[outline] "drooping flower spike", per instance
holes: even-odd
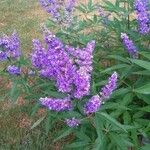
[[[131,41],[126,33],[121,33],[121,37],[123,44],[125,48],[128,52],[131,57],[134,58],[138,58],[138,53],[137,49],[132,40]]]
[[[62,25],[66,27],[70,27],[71,23],[72,25],[73,17],[73,12],[75,5],[75,0],[66,0],[68,1],[60,0],[62,1],[58,0],[48,0],[50,1],[44,0],[40,0],[40,3],[43,8],[50,14],[51,14],[51,16],[54,22],[59,23],[57,24]]]
[[[110,98],[110,97],[112,93],[116,88],[117,87],[116,83],[117,85],[117,80],[118,76],[116,72],[114,72],[111,76],[110,78],[109,76],[108,83],[101,89],[100,96],[98,95],[93,96],[92,98],[88,100],[84,106],[84,112],[87,116],[88,115],[92,114],[96,112],[100,109],[100,107],[103,102],[104,101],[109,98]]]
[[[149,4],[148,0],[135,0],[135,3],[134,3],[137,16],[137,18],[139,26],[139,32],[144,35],[150,33],[150,19],[149,8],[148,4],[149,6],[148,2]]]
[[[21,69],[18,67],[14,65],[9,65],[6,70],[7,70],[10,75],[20,75],[21,73]]]
[[[41,77],[45,77],[56,81],[56,85],[59,91],[61,92],[68,93],[72,96],[76,98],[80,99],[84,96],[88,95],[90,90],[91,72],[92,74],[93,66],[92,68],[93,53],[95,46],[95,41],[93,41],[89,42],[85,48],[74,48],[69,46],[65,46],[60,39],[59,39],[48,30],[44,29],[45,38],[45,42],[47,47],[46,50],[37,39],[33,41],[34,47],[31,59],[33,66],[39,69],[39,72]]]
[[[117,87],[118,74],[115,72],[109,77],[108,82],[101,90],[100,95],[102,99],[102,100],[109,99],[112,93]]]
[[[4,36],[0,38],[0,48],[3,50],[0,50],[1,56],[3,53],[3,59],[7,57],[6,56],[9,58],[18,59],[16,58],[20,57],[21,53],[20,42],[18,35],[16,32],[12,32],[14,33],[10,36],[4,35]]]
[[[70,119],[65,119],[65,123],[70,127],[73,128],[79,126],[81,123],[80,119],[77,119],[74,117]]]
[[[84,106],[84,112],[87,116],[88,115],[92,114],[99,110],[102,103],[102,100],[99,95],[96,95],[94,96],[90,99],[88,101]]]
[[[62,98],[64,99],[49,98],[45,97],[47,98],[40,98],[40,100],[39,100],[41,104],[42,105],[49,109],[50,110],[58,112],[63,111],[68,111],[72,110],[73,106],[72,101],[71,103],[70,97]]]

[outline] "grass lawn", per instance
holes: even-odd
[[[40,6],[38,2],[38,0],[1,0],[0,3],[0,30],[1,34],[4,33],[9,33],[11,34],[14,30],[15,29],[18,33],[21,39],[21,41],[22,51],[26,53],[26,52],[31,51],[32,41],[33,38],[39,38],[41,37],[40,28],[40,24],[44,22],[47,19],[48,15]]]

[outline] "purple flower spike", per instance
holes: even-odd
[[[5,52],[1,51],[0,52],[0,62],[3,61],[7,60],[7,56]]]
[[[7,67],[7,71],[8,71],[10,75],[20,75],[21,73],[21,69],[18,67],[14,65],[10,65]]]
[[[60,92],[67,93],[71,95],[76,98],[80,99],[84,96],[88,95],[90,90],[90,86],[91,76],[93,68],[92,65],[93,57],[93,53],[95,46],[95,41],[92,41],[88,43],[86,47],[81,49],[79,48],[74,48],[69,46],[65,46],[61,40],[54,35],[45,27],[44,26],[44,31],[46,47],[45,49],[43,48],[38,40],[33,41],[34,47],[34,51],[32,54],[32,62],[33,66],[39,69],[39,73],[41,77],[43,77],[54,80],[56,84],[56,86]]]
[[[66,46],[66,51],[72,56],[73,62],[77,65],[77,69],[74,78],[74,83],[75,87],[73,92],[73,96],[76,98],[80,99],[84,96],[88,95],[90,91],[90,86],[91,76],[93,68],[92,66],[93,56],[93,52],[95,48],[95,41],[92,41],[86,44],[88,45],[84,48],[83,49],[77,48],[76,49],[72,47],[68,46]]]
[[[58,112],[63,111],[68,111],[72,110],[73,106],[72,105],[72,101],[71,103],[70,97],[67,97],[63,99],[48,98],[46,98],[48,97],[44,98],[40,98],[40,100],[39,100],[43,106],[47,107],[50,111],[51,110]]]
[[[0,47],[1,47],[3,48],[5,53],[6,53],[7,57],[11,58],[16,59],[19,57],[20,57],[21,53],[20,46],[20,41],[18,36],[16,32],[15,32],[10,36],[8,36],[6,35],[1,38],[0,39]]]
[[[111,95],[114,90],[115,90],[117,86],[116,83],[117,85],[117,80],[118,76],[116,72],[114,72],[108,80],[108,83],[103,87],[101,92],[100,93],[102,99],[104,100],[110,98]]]
[[[78,126],[82,123],[81,122],[80,120],[75,118],[74,116],[73,118],[69,119],[65,119],[65,123],[70,127],[73,128]]]
[[[63,25],[65,27],[70,27],[73,21],[73,12],[75,5],[75,0],[66,0],[68,1],[60,0],[62,1],[58,0],[48,0],[50,1],[44,0],[40,0],[40,3],[43,8],[51,15],[52,20],[60,25]]]
[[[146,34],[150,33],[150,23],[149,12],[148,8],[149,10],[148,6],[149,8],[148,4],[148,0],[135,0],[135,5],[134,3],[136,12],[137,15],[137,18],[139,26],[139,32],[142,34]]]
[[[100,107],[102,103],[102,99],[98,96],[100,95],[96,95],[92,97],[84,106],[84,112],[87,116],[88,115],[92,114],[99,110]]]
[[[126,33],[121,33],[121,38],[123,42],[124,46],[127,50],[131,57],[136,58],[138,58],[138,54],[137,49],[132,40],[131,41]]]
[[[40,69],[45,67],[46,57],[46,53],[39,40],[34,39],[33,42],[33,52],[31,58],[32,65],[37,68]]]

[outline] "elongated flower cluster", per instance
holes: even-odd
[[[92,114],[99,110],[101,105],[104,100],[110,98],[111,95],[114,90],[116,89],[117,85],[116,86],[118,76],[116,72],[114,72],[108,80],[108,82],[102,89],[100,93],[100,96],[98,95],[93,96],[89,101],[88,100],[84,106],[84,112],[87,116],[88,115]]]
[[[114,90],[115,90],[117,86],[116,83],[117,85],[117,80],[118,76],[116,72],[114,72],[108,80],[108,82],[102,89],[100,93],[102,99],[104,100],[110,98],[111,95]]]
[[[75,88],[73,92],[73,96],[79,99],[83,97],[84,96],[89,94],[90,88],[91,74],[93,69],[92,65],[93,57],[93,51],[95,47],[95,41],[92,41],[87,44],[86,48],[80,49],[78,48],[76,49],[72,47],[66,46],[66,48],[67,52],[71,55],[74,61],[78,68],[75,75],[74,80],[74,82]]]
[[[102,103],[102,99],[98,96],[100,95],[96,95],[92,97],[84,106],[84,112],[87,116],[88,115],[92,114],[99,110],[100,107]]]
[[[7,68],[8,73],[11,75],[20,75],[21,73],[21,69],[18,67],[14,65],[9,65]]]
[[[73,118],[69,119],[65,119],[65,122],[69,127],[73,128],[79,126],[81,122],[80,120],[75,118],[74,116]]]
[[[0,61],[4,61],[7,60],[7,56],[5,52],[4,51],[0,51]]]
[[[67,97],[63,99],[48,98],[46,98],[48,97],[44,98],[40,98],[40,103],[44,106],[46,107],[50,110],[57,111],[57,112],[64,111],[70,111],[73,107],[72,103],[70,99],[70,97]]]
[[[148,0],[135,0],[135,8],[137,16],[137,18],[139,25],[139,31],[141,34],[145,34],[150,33],[150,17],[149,10],[148,11],[147,8],[149,9],[148,7]]]
[[[60,20],[60,11],[59,13],[61,5],[62,2],[55,0],[40,0],[40,3],[43,8],[45,8],[46,11],[51,14],[52,17],[55,22],[59,22]]]
[[[45,31],[45,41],[47,45],[47,50],[44,49],[41,45],[41,44],[38,40],[34,40],[34,50],[32,54],[32,58],[31,58],[33,66],[39,69],[40,71],[40,75],[47,78],[52,79],[56,81],[56,85],[59,91],[64,92],[66,92],[75,97],[79,99],[83,97],[84,96],[89,94],[90,87],[91,73],[93,68],[92,67],[93,51],[95,47],[95,41],[92,41],[87,44],[86,48],[81,49],[77,48],[77,49],[67,46],[65,47],[61,40],[59,39],[54,35],[48,31]]]
[[[138,54],[137,49],[132,40],[131,41],[126,33],[121,33],[121,38],[123,42],[124,46],[128,52],[130,56],[134,58],[138,58]]]
[[[20,41],[18,36],[16,32],[15,32],[10,36],[4,35],[4,36],[0,38],[0,49],[1,47],[0,52],[0,60],[6,60],[6,56],[7,58],[11,58],[15,59],[18,58],[21,54],[20,45]]]
[[[67,27],[68,27],[72,24],[73,16],[73,12],[75,4],[75,0],[66,0],[68,1],[62,0],[40,0],[40,3],[43,8],[49,13],[50,13],[52,18],[54,22],[56,22],[60,25],[62,24],[63,25]]]
[[[38,41],[39,47],[39,49],[38,49],[34,47],[34,51],[32,55],[32,65],[40,69],[40,72],[41,76],[51,79],[54,79],[59,90],[59,91],[64,92],[70,92],[71,90],[71,85],[72,85],[75,68],[68,56],[64,49],[62,42],[56,37],[50,33],[46,33],[45,38],[45,39],[47,46],[47,50],[43,50],[40,43]]]

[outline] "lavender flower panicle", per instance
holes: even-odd
[[[9,65],[6,70],[7,70],[10,75],[20,75],[21,73],[21,69],[18,67],[14,65]]]
[[[0,62],[3,61],[7,60],[7,56],[5,52],[4,51],[0,51]]]
[[[74,116],[73,118],[69,119],[65,119],[65,123],[70,127],[73,128],[78,126],[82,123],[81,122],[80,120],[75,118]]]
[[[0,47],[1,47],[3,48],[5,53],[6,53],[7,57],[17,59],[19,56],[20,58],[21,53],[20,46],[20,41],[18,36],[16,32],[12,32],[14,33],[10,36],[8,36],[6,35],[0,38]]]
[[[123,42],[124,46],[127,50],[131,57],[132,56],[134,58],[138,58],[138,54],[137,49],[132,40],[131,41],[126,33],[121,33],[121,38]]]
[[[70,98],[71,97],[67,97],[63,99],[49,98],[45,97],[47,98],[40,98],[40,100],[39,100],[42,105],[46,107],[50,110],[57,111],[57,112],[64,111],[68,111],[72,110],[73,106],[71,101]]]
[[[96,95],[94,96],[87,102],[86,103],[84,106],[84,112],[87,116],[88,115],[92,114],[99,110],[100,107],[102,103],[102,99],[98,96],[100,95]]]
[[[108,80],[108,83],[103,87],[101,92],[100,93],[102,99],[104,100],[110,98],[110,97],[112,93],[116,88],[117,87],[116,82],[117,84],[118,75],[115,71]]]
[[[88,100],[84,106],[84,112],[87,116],[88,115],[92,114],[99,110],[100,107],[104,100],[108,99],[112,93],[116,88],[117,86],[116,84],[118,76],[116,72],[114,72],[108,80],[108,83],[103,87],[101,93],[100,91],[100,96],[98,95],[93,96],[92,98]]]
[[[87,44],[86,48],[81,49],[77,48],[77,49],[67,46],[65,47],[61,40],[59,39],[48,30],[44,27],[45,40],[47,47],[46,51],[38,41],[34,41],[34,51],[32,54],[32,63],[36,68],[40,69],[40,75],[47,78],[52,79],[56,81],[56,85],[59,91],[72,94],[75,97],[79,99],[83,97],[84,96],[89,94],[90,86],[91,75],[92,69],[93,51],[95,47],[95,41],[92,41]]]
[[[73,92],[73,96],[76,98],[80,99],[84,96],[88,95],[90,90],[90,88],[91,74],[93,69],[92,65],[93,57],[93,53],[95,46],[95,41],[92,41],[87,44],[86,48],[80,49],[81,48],[76,48],[76,49],[72,47],[68,46],[66,46],[66,50],[71,56],[77,67],[77,69],[74,78],[74,84],[75,88]]]
[[[72,23],[73,19],[73,12],[75,4],[75,0],[67,0],[66,2],[61,0],[62,1],[56,0],[48,0],[50,1],[44,0],[40,0],[40,3],[43,8],[49,13],[51,14],[53,21],[59,24],[60,25],[62,25],[66,27],[70,27]]]
[[[46,59],[46,54],[45,50],[42,46],[39,40],[34,39],[33,42],[33,52],[31,56],[31,61],[33,66],[39,69],[44,68],[45,67]]]
[[[137,15],[137,18],[139,26],[139,32],[142,34],[146,34],[150,33],[150,21],[149,12],[148,14],[149,10],[147,10],[148,2],[147,0],[135,0],[135,5],[134,3],[136,12]]]

